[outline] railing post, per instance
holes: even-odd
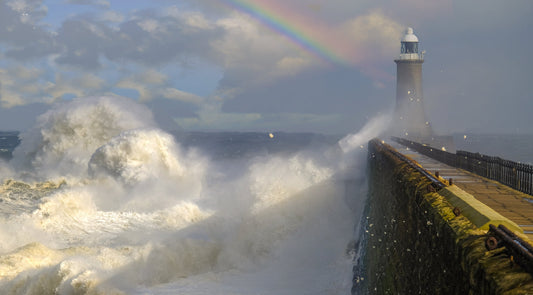
[[[488,178],[489,172],[488,166],[489,166],[488,160],[488,156],[482,156],[483,158],[483,176]]]
[[[529,165],[528,166],[528,185],[528,194],[533,194],[533,166]]]
[[[496,178],[494,179],[501,179],[502,177],[502,172],[501,159],[498,157],[497,156],[495,160]]]

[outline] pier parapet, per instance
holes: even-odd
[[[372,140],[369,144],[368,160],[369,182],[369,191],[363,220],[364,226],[362,243],[366,251],[362,262],[355,267],[354,285],[352,294],[363,292],[370,294],[533,294],[533,276],[525,268],[518,265],[506,247],[489,247],[487,241],[492,241],[493,234],[485,229],[487,224],[502,225],[521,231],[516,224],[485,206],[469,205],[474,213],[459,209],[460,203],[449,202],[451,198],[460,198],[462,202],[470,202],[459,188],[448,181],[426,171],[418,164],[380,140]],[[476,214],[481,217],[473,222],[470,218]]]

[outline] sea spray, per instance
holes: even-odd
[[[339,141],[339,145],[345,154],[351,153],[356,149],[367,144],[368,141],[374,137],[376,137],[385,132],[389,129],[391,122],[392,115],[390,113],[386,113],[377,116],[369,120],[365,126],[357,133],[347,135]]]
[[[347,255],[346,248],[352,238],[355,211],[345,203],[356,190],[346,189],[347,177],[360,177],[363,173],[355,171],[341,172],[339,162],[350,161],[346,167],[364,167],[335,147],[328,151],[295,152],[287,154],[266,154],[248,159],[229,159],[215,161],[193,149],[185,149],[167,134],[152,125],[149,112],[131,101],[111,98],[78,99],[51,111],[39,120],[33,134],[26,133],[21,150],[16,153],[18,172],[35,174],[33,179],[67,178],[66,183],[35,200],[32,209],[21,207],[16,221],[2,220],[2,235],[0,259],[0,287],[7,294],[174,294],[178,293],[193,294],[346,294],[351,286],[351,256]],[[353,146],[376,135],[366,131],[355,143],[349,142],[349,152],[357,150]],[[96,121],[102,113],[108,118],[105,124]],[[18,232],[10,243],[5,241],[9,234]],[[102,130],[107,125],[117,126],[111,131]]]
[[[192,199],[200,196],[204,179],[208,170],[207,159],[194,150],[183,151],[170,134],[157,129],[137,129],[123,132],[96,150],[88,163],[89,173],[93,179],[103,182],[108,182],[111,177],[127,190],[120,199],[115,192],[111,197],[121,210],[149,210],[171,206],[180,200]]]
[[[48,178],[70,175],[78,176],[86,173],[88,161],[96,149],[124,131],[155,126],[151,113],[146,107],[135,103],[128,99],[120,97],[89,97],[76,99],[68,103],[61,104],[49,111],[38,117],[35,126],[27,132],[21,134],[21,143],[14,151],[11,163],[18,169],[37,177]]]

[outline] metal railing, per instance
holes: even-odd
[[[533,247],[515,234],[505,226],[501,224],[497,226],[490,224],[485,243],[487,250],[494,250],[501,247],[505,247],[509,256],[511,257],[512,261],[523,267],[528,272],[533,274]],[[493,160],[498,157],[491,157],[483,155],[466,152],[459,152],[455,154],[432,148],[432,147],[400,138],[393,137],[394,141],[407,146],[418,152],[450,165],[454,166],[459,165],[470,167],[472,172],[476,170],[481,171],[497,171],[489,167],[492,163],[485,165],[484,163],[489,157]],[[407,163],[413,168],[420,172],[431,180],[434,187],[441,188],[447,186],[424,169],[402,154],[379,141],[375,139],[369,142],[369,147],[372,148],[378,147],[387,150],[403,161]],[[506,169],[515,164],[524,165],[510,161],[502,160],[504,168]],[[505,171],[500,174],[493,175],[505,175]]]
[[[405,139],[396,137],[392,137],[393,140],[418,152],[448,165],[458,168],[463,169],[478,175],[484,177],[494,180],[526,194],[533,195],[533,166],[503,159],[502,158],[464,151],[457,151],[455,154],[434,148],[430,146]]]
[[[378,139],[374,139],[369,142],[369,145],[372,149],[372,146],[378,147],[382,149],[386,150],[391,153],[398,158],[406,163],[412,168],[418,171],[432,182],[432,186],[436,189],[439,190],[447,186],[445,184],[426,170],[413,162],[413,161],[394,149],[389,146],[384,144]]]
[[[524,268],[528,272],[533,274],[533,247],[515,234],[503,225],[498,225],[498,227],[490,223],[489,228],[489,236],[486,240],[486,248],[489,250],[493,250],[502,247],[506,247],[507,250],[512,258],[512,260]]]

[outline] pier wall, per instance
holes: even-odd
[[[369,144],[368,166],[369,182],[369,193],[363,219],[362,244],[364,254],[354,269],[354,286],[351,294],[533,294],[533,276],[515,264],[505,248],[498,248],[489,252],[486,247],[487,231],[479,228],[463,214],[457,211],[447,198],[456,197],[458,189],[435,188],[430,179],[396,155],[392,148],[378,140],[372,140]],[[491,216],[492,213],[476,212],[484,216]],[[486,209],[475,207],[478,212]]]

